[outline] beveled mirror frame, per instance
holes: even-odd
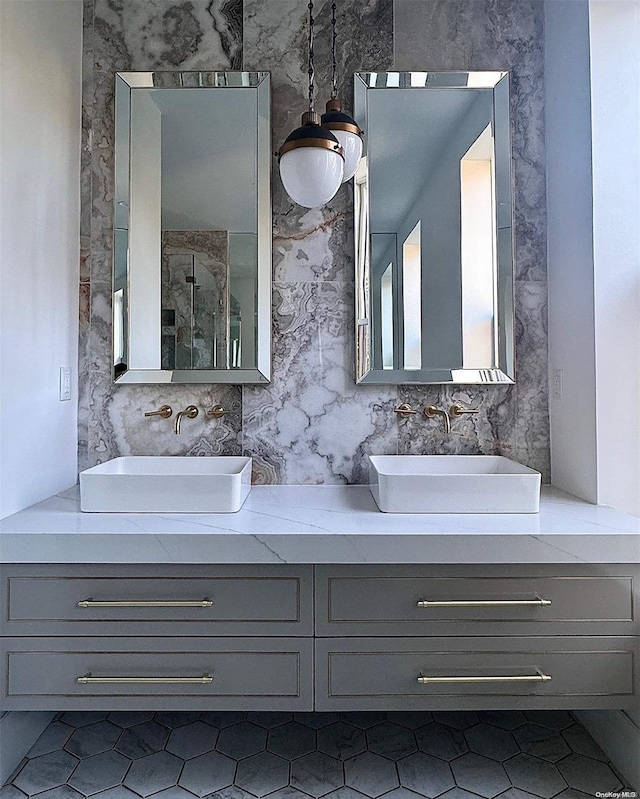
[[[272,344],[272,310],[271,306],[272,262],[271,163],[270,73],[265,71],[202,71],[198,72],[159,71],[155,72],[116,72],[115,153],[115,174],[116,188],[114,195],[113,283],[115,287],[116,261],[116,204],[120,197],[126,196],[127,207],[129,202],[131,99],[131,93],[138,89],[184,89],[194,92],[200,89],[222,89],[227,88],[256,90],[257,150],[255,154],[257,182],[257,282],[255,322],[256,328],[256,367],[233,369],[129,369],[119,372],[115,365],[115,334],[112,338],[113,379],[116,384],[151,384],[174,383],[221,384],[267,384],[271,378]],[[126,344],[126,355],[131,332],[128,309],[125,316]],[[127,286],[130,278],[129,246],[127,242],[126,259]],[[115,306],[112,319],[115,332]],[[119,183],[126,180],[124,189]]]
[[[363,156],[368,155],[366,133],[369,129],[368,93],[380,89],[432,91],[446,89],[458,90],[472,88],[493,90],[493,117],[496,161],[501,158],[500,175],[496,173],[495,266],[495,313],[498,322],[494,325],[495,363],[483,368],[462,368],[391,369],[373,368],[372,314],[371,303],[371,242],[370,217],[370,197],[369,160],[365,162],[360,182],[365,184],[364,192],[359,189],[359,171],[354,180],[354,196],[356,368],[356,383],[364,384],[510,384],[515,382],[514,218],[513,203],[514,196],[509,103],[509,77],[507,71],[481,72],[442,71],[438,72],[368,72],[354,73],[354,115],[360,127],[365,130],[365,149]],[[365,218],[365,224],[359,228],[359,219]],[[418,82],[411,76],[419,76]]]

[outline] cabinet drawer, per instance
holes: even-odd
[[[4,567],[3,572],[3,590],[6,601],[6,615],[3,626],[4,635],[96,635],[96,623],[104,635],[148,635],[159,634],[182,635],[312,635],[312,587],[311,569],[302,567],[153,567],[81,567],[77,569],[54,567]]]
[[[364,638],[354,639],[324,639],[316,641],[316,709],[451,709],[483,709],[516,707],[537,708],[624,708],[634,700],[634,661],[637,656],[637,644],[633,638],[558,637],[553,639],[537,638],[425,638],[385,640]]]
[[[633,574],[602,573],[590,567],[564,567],[561,574],[539,567],[511,566],[510,567],[456,568],[387,567],[386,571],[375,567],[319,567],[317,576],[316,633],[321,636],[342,635],[455,635],[502,634],[511,635],[583,633],[605,635],[638,634],[637,614],[634,614]]]
[[[150,637],[145,639],[101,638],[6,638],[1,641],[3,701],[5,709],[42,709],[97,708],[142,709],[146,708],[217,709],[312,709],[312,639],[297,638],[180,639],[177,646],[175,639]]]

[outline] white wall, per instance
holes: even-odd
[[[0,0],[0,378],[0,516],[9,515],[77,482],[77,370],[79,231],[79,171],[81,120],[81,64],[82,0]],[[70,402],[59,402],[59,366],[72,366],[72,397]]]
[[[593,168],[593,234],[595,269],[595,297],[597,392],[598,501],[640,516],[640,90],[640,4],[635,0],[591,0],[589,7],[591,58],[592,150]]]
[[[549,337],[551,462],[553,485],[591,502],[597,502],[596,393],[594,315],[594,264],[592,240],[591,110],[590,101],[588,4],[585,0],[556,0],[545,3],[545,103],[547,175],[548,249],[548,313]],[[562,370],[562,399],[554,397],[553,370]]]

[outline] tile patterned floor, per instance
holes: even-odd
[[[197,796],[212,799],[320,799],[495,799],[585,799],[598,793],[621,791],[625,787],[598,746],[568,712],[561,711],[493,712],[302,713],[180,712],[68,712],[60,714],[43,733],[7,785],[0,790],[0,799],[19,799],[35,796],[45,799],[192,799]]]

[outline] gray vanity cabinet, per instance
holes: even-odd
[[[320,710],[378,709],[623,708],[632,706],[637,695],[640,603],[637,567],[574,565],[513,565],[505,566],[478,565],[470,566],[317,566],[315,574],[316,606],[316,642],[315,646],[316,708]]]
[[[639,567],[590,565],[281,565],[5,565],[0,568],[0,687],[3,709],[193,709],[356,710],[550,708],[631,708],[638,700],[640,618]]]
[[[148,708],[313,710],[313,570],[311,566],[215,566],[85,565],[63,566],[7,565],[0,568],[2,605],[0,673],[3,709],[141,709]]]

